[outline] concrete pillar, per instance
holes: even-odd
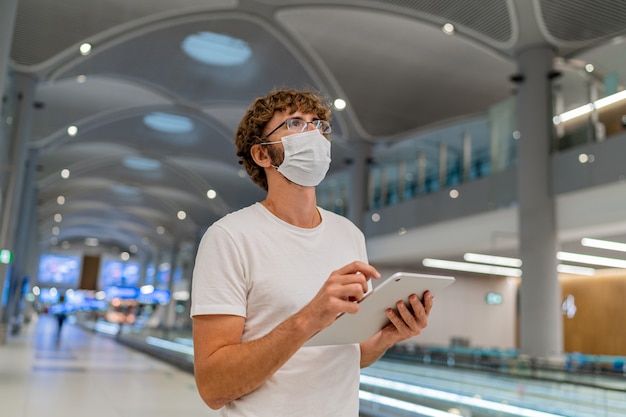
[[[519,85],[517,96],[517,114],[518,130],[521,134],[518,144],[518,170],[519,234],[520,254],[523,264],[523,274],[520,292],[520,352],[535,357],[544,357],[561,354],[563,345],[562,317],[560,311],[560,288],[557,278],[556,263],[557,241],[555,203],[551,185],[550,152],[552,137],[552,107],[550,75],[553,70],[554,53],[549,47],[539,46],[522,52],[517,56]]]
[[[462,181],[466,182],[471,180],[471,173],[472,151],[472,137],[468,132],[464,132],[463,137],[462,165]]]
[[[11,164],[8,185],[1,212],[0,235],[0,248],[11,250],[14,254],[14,260],[12,265],[0,264],[0,289],[6,289],[0,298],[1,302],[0,315],[0,344],[6,343],[7,325],[9,321],[10,313],[8,306],[13,304],[12,298],[15,294],[15,283],[11,280],[13,265],[20,265],[18,257],[26,254],[16,253],[17,241],[16,241],[18,226],[21,214],[25,208],[21,206],[24,193],[24,187],[27,170],[28,152],[28,144],[30,140],[33,111],[33,105],[36,82],[35,78],[27,75],[16,74],[16,92],[20,98],[19,106],[14,134],[10,139],[11,147]],[[32,165],[30,169],[37,169]]]
[[[347,217],[358,227],[363,231],[364,223],[364,215],[368,208],[368,200],[369,170],[370,166],[369,162],[371,157],[371,144],[367,143],[355,143],[352,145],[353,153],[353,159],[350,174],[350,189],[348,213]]]
[[[438,175],[439,181],[439,188],[442,189],[447,186],[447,151],[448,151],[446,143],[439,143],[439,171]]]
[[[38,150],[32,148],[28,153],[23,184],[17,230],[14,240],[14,245],[16,256],[10,272],[7,276],[9,280],[11,290],[7,305],[7,321],[12,324],[10,328],[11,334],[19,334],[22,325],[21,312],[23,305],[23,296],[22,291],[24,280],[28,277],[31,284],[33,277],[29,275],[28,268],[34,255],[31,250],[34,246],[32,240],[36,239],[37,217],[37,194],[36,181],[38,158]]]
[[[5,88],[5,81],[6,73],[9,67],[10,56],[14,27],[15,18],[18,0],[2,0],[0,3],[0,97],[3,93]],[[2,110],[2,102],[0,99],[0,115]]]
[[[424,151],[419,151],[416,158],[417,174],[416,183],[417,181],[417,193],[421,193],[425,192],[426,180],[426,169],[427,161],[426,156]]]

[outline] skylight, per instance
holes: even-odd
[[[152,159],[141,157],[132,156],[124,158],[123,163],[128,168],[141,171],[151,171],[159,169],[161,165],[160,161]]]
[[[211,32],[201,32],[188,36],[182,43],[183,50],[192,58],[205,64],[221,66],[233,66],[242,64],[248,60],[252,52],[248,44],[244,41],[227,35]]]
[[[184,116],[161,112],[154,112],[144,116],[143,120],[144,124],[153,129],[160,132],[167,133],[181,134],[190,132],[193,128],[193,121],[189,118]]]

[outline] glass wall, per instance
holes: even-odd
[[[509,100],[495,107],[487,114],[470,118],[435,130],[417,134],[408,139],[389,146],[385,145],[374,148],[368,179],[368,210],[374,209],[395,204],[469,181],[475,180],[495,172],[507,169],[516,162],[514,122],[514,101]],[[318,187],[318,201],[321,206],[341,214],[347,213],[350,182],[349,173],[343,172],[331,176]]]
[[[374,148],[368,176],[368,210],[396,204],[411,199],[508,169],[517,163],[516,141],[519,137],[516,127],[516,96],[511,97],[491,107],[486,113],[425,132],[421,132],[395,144],[379,146]],[[553,80],[553,142],[550,148],[555,152],[594,142],[604,141],[626,130],[626,42],[618,40],[587,52],[579,59],[556,62],[557,75]],[[349,173],[339,173],[331,176],[318,187],[318,200],[321,206],[341,214],[346,214],[349,202]]]

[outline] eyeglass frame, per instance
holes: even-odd
[[[305,123],[304,127],[299,133],[304,132],[307,128],[309,124],[314,124],[315,128],[319,131],[321,126],[315,126],[315,123],[320,124],[326,123],[328,126],[328,132],[319,132],[323,134],[328,134],[332,132],[332,128],[329,122],[325,120],[320,119],[316,119],[308,122],[300,118],[294,117],[296,118],[290,118],[286,119],[281,123],[274,129],[260,140],[264,141],[284,125],[286,125],[291,120],[296,120],[301,121]],[[291,131],[288,126],[287,127],[288,131]]]

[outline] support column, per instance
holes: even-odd
[[[368,197],[369,163],[371,156],[371,144],[367,143],[355,143],[352,145],[353,153],[353,160],[350,175],[350,189],[348,213],[348,218],[358,227],[363,231],[364,225],[364,214],[368,207],[367,201]]]
[[[560,287],[557,278],[556,263],[557,241],[555,206],[550,165],[550,152],[552,137],[552,104],[550,74],[552,74],[554,54],[550,47],[544,46],[522,51],[517,58],[520,82],[517,97],[517,113],[518,129],[521,134],[518,144],[518,163],[519,241],[523,272],[520,293],[520,352],[535,357],[545,357],[561,354],[563,346],[562,318],[560,311]]]
[[[462,171],[461,176],[463,182],[467,182],[471,180],[471,174],[472,152],[472,137],[468,132],[464,132],[463,137],[462,167]]]
[[[16,252],[16,246],[17,227],[23,207],[21,207],[28,159],[28,144],[30,140],[33,111],[33,105],[36,80],[30,76],[19,74],[16,77],[17,94],[21,97],[19,106],[14,134],[10,141],[11,145],[11,165],[8,185],[1,212],[0,235],[0,249],[7,249],[14,253],[13,265],[19,263],[18,257],[26,255]],[[11,276],[12,265],[0,264],[0,328],[0,345],[6,343],[7,327],[10,315],[7,306],[13,302],[12,298],[15,293]]]
[[[2,0],[0,3],[0,97],[4,93],[6,73],[9,67],[11,46],[18,0]],[[0,115],[2,110],[2,100],[0,100]]]
[[[174,280],[176,269],[179,262],[180,250],[180,243],[178,239],[174,243],[171,251],[170,258],[170,275],[168,285],[168,289],[171,295],[170,302],[167,306],[167,312],[165,316],[164,323],[165,328],[172,331],[175,327],[175,321],[176,311],[175,313],[176,302],[173,296],[176,290]]]
[[[28,270],[29,262],[33,261],[33,256],[37,258],[39,254],[28,250],[35,246],[31,240],[36,239],[37,217],[37,195],[36,180],[38,159],[38,150],[30,149],[28,154],[21,198],[17,230],[14,240],[15,259],[10,272],[7,277],[10,281],[10,292],[6,309],[7,320],[10,326],[9,332],[14,335],[20,332],[22,325],[23,293],[24,285],[28,285],[27,281],[33,279],[29,275]]]

